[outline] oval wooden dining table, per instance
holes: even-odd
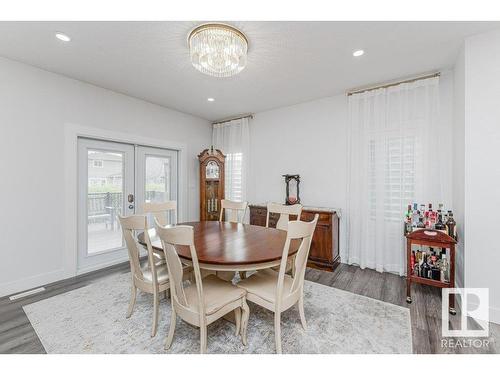
[[[247,224],[212,221],[193,222],[180,223],[177,225],[188,225],[194,227],[194,241],[200,268],[213,271],[250,271],[279,266],[281,261],[283,250],[287,235],[286,231]],[[192,260],[189,247],[185,246],[175,246],[178,254],[182,261],[190,264]],[[154,228],[148,230],[154,251],[163,253],[163,248]],[[293,257],[298,250],[300,243],[296,240],[292,240],[290,246],[288,257]],[[145,246],[143,233],[138,236],[138,242]]]

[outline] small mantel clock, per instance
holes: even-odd
[[[224,191],[225,183],[224,179],[225,173],[224,167],[225,163],[225,157],[220,150],[214,150],[213,147],[210,149],[206,149],[198,155],[200,166],[200,221],[217,221],[219,217],[221,201],[224,197],[225,192]]]

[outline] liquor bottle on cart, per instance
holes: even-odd
[[[428,220],[429,222],[428,227],[433,229],[436,222],[436,213],[434,210],[433,212],[432,203],[429,203],[428,214]]]
[[[412,227],[415,228],[416,228],[419,220],[419,217],[418,204],[416,203],[413,204],[412,219]]]
[[[425,226],[424,219],[421,215],[419,218],[419,221],[417,225],[417,228],[421,229],[425,229]]]
[[[457,240],[456,229],[456,223],[453,217],[453,213],[450,209],[448,212],[448,219],[445,224],[446,226],[447,233],[448,235],[456,240]]]
[[[427,278],[429,278],[429,275],[430,267],[428,263],[428,259],[427,254],[424,254],[422,264],[420,268],[420,277]]]
[[[443,222],[442,216],[441,212],[439,215],[438,213],[438,218],[436,223],[434,227],[435,230],[437,230],[441,231],[445,233],[447,233],[446,226]]]
[[[449,282],[449,264],[448,260],[447,255],[445,252],[442,256],[441,265],[441,281],[444,282]]]

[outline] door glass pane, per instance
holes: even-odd
[[[91,254],[119,248],[123,246],[121,230],[116,216],[122,213],[123,205],[123,195],[124,157],[123,153],[114,151],[94,150],[89,149],[87,154],[88,164],[87,221],[88,222],[87,239],[87,253]]]
[[[165,157],[150,155],[146,155],[145,162],[145,200],[148,202],[164,202],[171,199],[170,184],[170,157]]]

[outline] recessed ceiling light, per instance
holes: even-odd
[[[206,99],[208,100],[206,101],[213,102],[216,100],[214,98],[210,97]]]
[[[356,57],[362,56],[364,54],[364,50],[357,50],[353,52],[353,56]]]
[[[56,38],[62,41],[67,42],[71,41],[71,38],[67,35],[63,33],[59,32],[56,32],[55,37],[56,35]]]

